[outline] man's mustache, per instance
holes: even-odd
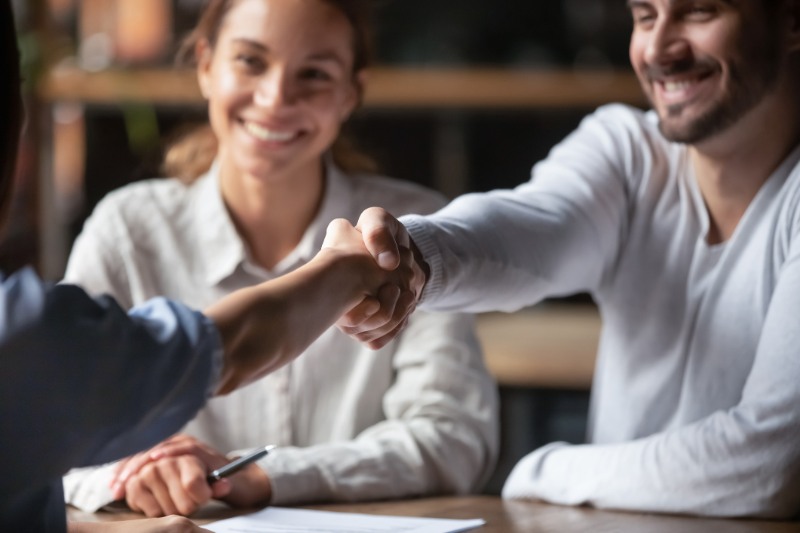
[[[644,75],[650,80],[656,80],[669,77],[677,76],[689,73],[696,73],[700,74],[709,73],[718,70],[718,64],[710,60],[701,60],[690,58],[676,61],[661,65],[648,65],[644,70]]]

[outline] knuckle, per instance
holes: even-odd
[[[177,509],[177,513],[181,515],[189,515],[193,513],[197,510],[198,506],[189,502],[182,502],[176,505]]]
[[[192,476],[182,484],[185,491],[193,496],[203,498],[209,491],[208,485],[206,481],[199,476]]]
[[[350,222],[343,218],[335,218],[329,222],[328,227],[327,227],[329,231],[335,231],[345,229],[350,226]]]
[[[139,479],[152,479],[157,476],[157,469],[156,465],[152,463],[148,463],[142,467],[139,471],[137,475]]]

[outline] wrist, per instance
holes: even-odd
[[[420,300],[426,284],[430,276],[430,267],[413,239],[410,239],[410,247],[414,261],[422,274],[422,281],[420,285],[418,293],[415,295],[417,303]]]
[[[372,258],[365,254],[352,252],[334,248],[323,248],[317,255],[314,260],[322,274],[325,291],[329,293],[338,292],[339,300],[345,303],[345,308],[349,308],[362,300],[364,296],[374,293],[383,282],[379,277],[382,272]]]
[[[231,505],[240,508],[246,508],[259,507],[268,505],[272,497],[272,491],[271,482],[269,477],[265,470],[256,464],[251,464],[236,475],[231,477],[232,487],[231,492],[224,500]]]

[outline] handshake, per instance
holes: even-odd
[[[428,275],[428,269],[402,224],[382,208],[370,208],[363,212],[355,228],[344,218],[330,222],[321,250],[309,263],[288,274],[261,284],[236,291],[206,309],[205,313],[216,325],[221,337],[224,351],[222,375],[216,394],[224,394],[252,382],[286,364],[305,350],[318,336],[335,323],[342,331],[373,349],[379,349],[392,340],[403,328],[418,302]]]
[[[340,330],[373,349],[381,348],[394,338],[404,327],[419,300],[429,273],[427,265],[404,227],[397,219],[381,208],[371,208],[364,211],[355,227],[345,220],[339,218],[330,223],[322,249],[352,247],[368,254],[375,264],[370,264],[368,270],[374,270],[374,265],[379,267],[378,276],[384,283],[378,286],[368,284],[365,296],[362,301],[341,317],[336,324]],[[361,280],[368,282],[370,273],[366,273]]]

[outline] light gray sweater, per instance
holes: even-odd
[[[713,515],[787,517],[800,512],[800,186],[800,148],[796,148],[760,189],[729,241],[709,247],[705,239],[710,222],[684,146],[666,141],[657,128],[657,115],[617,105],[600,108],[532,170],[532,180],[513,190],[463,196],[431,217],[402,218],[432,268],[422,307],[440,310],[514,310],[549,297],[584,291],[591,293],[601,310],[603,326],[592,396],[589,445],[572,446],[557,442],[533,452],[519,462],[504,486],[505,498],[539,498],[563,504],[590,504],[600,507]]]

